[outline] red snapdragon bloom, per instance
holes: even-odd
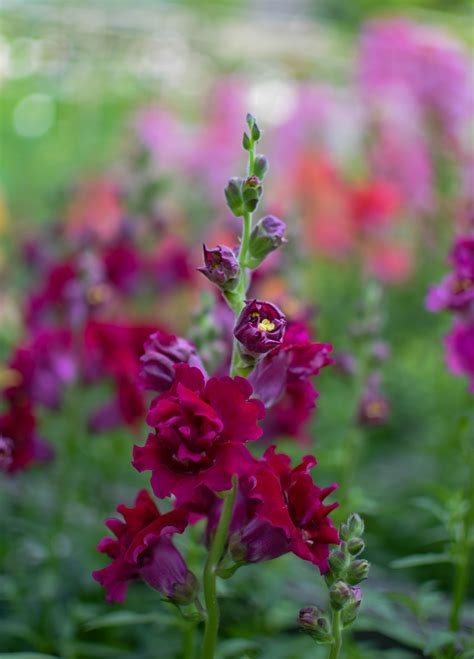
[[[329,544],[339,544],[338,532],[327,515],[339,505],[335,503],[326,505],[322,502],[337,488],[335,484],[322,489],[315,485],[309,472],[316,464],[316,459],[311,456],[304,457],[300,465],[292,469],[289,456],[275,453],[275,447],[270,447],[265,453],[254,475],[254,485],[250,497],[260,499],[256,509],[256,516],[277,528],[284,530],[290,542],[290,550],[301,558],[318,566],[322,574],[326,572],[328,568]]]
[[[0,468],[8,473],[14,473],[27,467],[32,463],[45,461],[51,458],[53,454],[52,450],[36,433],[36,418],[28,401],[11,403],[8,411],[0,416]]]
[[[101,584],[107,591],[106,599],[110,602],[120,602],[124,601],[129,581],[141,578],[152,587],[178,603],[188,603],[194,599],[197,584],[194,575],[188,570],[183,558],[172,543],[171,536],[175,533],[182,533],[188,524],[187,513],[181,509],[176,509],[162,515],[146,490],[138,492],[134,506],[129,508],[122,504],[117,507],[125,522],[113,517],[106,521],[106,525],[115,535],[117,539],[109,537],[104,538],[97,547],[99,551],[108,555],[112,560],[111,564],[104,568],[93,572],[93,578]]]
[[[230,488],[232,474],[242,474],[253,459],[243,442],[258,439],[263,432],[256,422],[264,417],[264,406],[260,401],[250,398],[253,389],[244,378],[213,377],[206,382],[203,374],[199,369],[185,365],[177,365],[175,381],[170,390],[161,394],[153,400],[146,421],[154,430],[148,437],[144,447],[135,446],[133,464],[138,471],[152,470],[151,484],[156,496],[162,498],[174,493],[179,499],[189,497],[197,486],[205,485],[216,492]]]

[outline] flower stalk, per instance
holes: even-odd
[[[229,530],[237,489],[237,479],[234,475],[232,488],[223,495],[223,502],[221,515],[209,552],[205,566],[203,576],[204,596],[206,611],[205,627],[202,654],[202,659],[214,659],[217,643],[220,615],[217,594],[217,572],[219,564],[224,552]]]

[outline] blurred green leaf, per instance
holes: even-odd
[[[400,569],[420,566],[454,562],[453,561],[451,556],[446,553],[427,553],[423,554],[416,554],[395,560],[390,563],[390,567],[396,569]]]
[[[90,631],[102,628],[126,625],[153,624],[161,624],[165,626],[176,624],[175,619],[169,616],[155,612],[151,613],[138,613],[130,611],[117,611],[86,622],[83,625],[86,631]]]
[[[456,639],[456,634],[452,632],[444,631],[440,631],[431,634],[428,642],[425,646],[422,653],[426,656],[430,656],[434,652],[440,650],[447,645],[452,642]]]

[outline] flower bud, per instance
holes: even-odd
[[[351,596],[350,598],[344,607],[341,614],[341,620],[344,627],[347,627],[353,623],[356,619],[361,602],[362,598],[362,590],[358,587],[352,587],[351,590]]]
[[[346,574],[346,579],[348,583],[352,585],[356,585],[367,578],[369,572],[370,566],[367,560],[363,559],[359,559],[354,561],[353,561],[347,569]]]
[[[299,613],[299,623],[302,629],[306,632],[316,641],[320,643],[331,643],[333,639],[332,634],[331,625],[329,619],[325,616],[323,611],[317,607],[307,607],[301,609]]]
[[[213,283],[223,290],[227,291],[235,289],[239,282],[240,268],[238,261],[233,251],[228,246],[218,245],[214,250],[209,250],[203,244],[204,260],[205,265],[197,269]]]
[[[145,389],[158,392],[167,391],[171,386],[175,377],[175,365],[182,363],[187,363],[204,371],[204,368],[196,352],[194,345],[185,339],[157,331],[150,336],[144,347],[144,353],[141,357],[140,380]]]
[[[341,610],[351,598],[352,590],[348,584],[343,581],[339,580],[334,583],[331,587],[329,591],[329,595],[332,608],[336,610]]]
[[[243,201],[242,190],[244,179],[239,177],[232,177],[228,182],[224,192],[228,206],[234,215],[238,217],[242,216],[246,210]]]
[[[337,549],[332,551],[329,557],[329,563],[331,572],[337,575],[344,571],[348,564],[348,560],[345,552],[339,549]]]
[[[279,247],[287,241],[284,235],[286,227],[285,223],[272,215],[269,215],[260,220],[253,229],[251,234],[249,246],[249,253],[255,263],[255,266],[262,262],[267,255]]]
[[[250,151],[251,147],[251,140],[248,135],[248,134],[244,132],[242,140],[242,145],[245,151]]]
[[[354,537],[359,537],[363,535],[365,526],[362,519],[358,513],[352,513],[345,524],[342,524],[340,533],[341,539],[347,541]]]
[[[259,140],[261,136],[261,132],[256,121],[255,117],[249,113],[248,112],[246,119],[247,124],[251,132],[251,136],[253,141],[255,142]]]
[[[187,566],[181,554],[174,546],[171,540],[164,537],[152,547],[148,555],[140,568],[139,574],[144,581],[154,589],[160,592],[174,602],[178,604],[189,604],[196,598],[198,583],[194,574],[188,570]]]
[[[348,551],[351,556],[356,556],[362,552],[365,548],[365,544],[362,538],[355,537],[348,540],[347,547]]]
[[[265,155],[260,154],[256,154],[254,162],[254,172],[257,177],[262,181],[263,181],[267,173],[269,168],[269,164],[268,160]]]
[[[269,302],[258,300],[252,300],[247,302],[238,319],[234,331],[234,336],[240,342],[243,352],[254,356],[267,353],[281,345],[286,327],[286,320],[285,316],[277,306]]]
[[[253,212],[257,207],[263,191],[259,178],[254,175],[247,178],[244,182],[242,188],[243,207],[246,212]]]

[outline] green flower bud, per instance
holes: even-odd
[[[340,574],[344,571],[348,564],[348,559],[345,552],[340,549],[336,549],[331,552],[329,559],[329,563],[331,572],[336,575]]]
[[[259,265],[267,255],[279,247],[287,241],[284,235],[286,227],[285,223],[272,215],[269,215],[260,220],[255,226],[251,234],[249,246],[249,252],[252,262],[252,267]]]
[[[255,117],[249,113],[246,118],[247,122],[247,124],[251,132],[251,136],[253,141],[256,142],[260,139],[261,135],[261,132],[256,121]]]
[[[299,623],[302,629],[306,632],[318,643],[331,643],[333,640],[331,627],[331,623],[322,610],[317,607],[307,607],[300,610],[299,615]]]
[[[360,588],[356,587],[351,588],[351,596],[349,600],[344,607],[341,614],[341,620],[344,627],[348,627],[356,620],[362,597],[362,593]]]
[[[349,540],[347,544],[348,551],[352,556],[356,556],[364,550],[365,546],[363,539],[358,537],[354,537]]]
[[[329,591],[329,595],[332,608],[336,610],[342,610],[345,605],[351,598],[352,590],[348,584],[343,581],[339,580],[334,583],[331,587]]]
[[[370,566],[367,560],[363,559],[359,559],[352,562],[346,571],[346,579],[348,583],[352,585],[356,585],[367,578],[369,572]]]
[[[341,526],[341,530],[340,534],[342,539],[347,541],[354,537],[361,537],[364,532],[364,523],[361,517],[356,513],[352,513],[349,517],[346,523]]]
[[[242,195],[244,211],[253,212],[256,208],[263,192],[264,191],[257,176],[249,176],[244,182],[242,188]]]
[[[263,154],[256,154],[254,162],[254,173],[259,179],[263,181],[268,171],[269,167],[268,159]]]
[[[244,132],[242,141],[242,145],[245,151],[250,151],[251,147],[251,141],[247,133]]]
[[[244,179],[237,177],[232,177],[229,181],[225,189],[225,195],[228,206],[234,215],[238,217],[243,215],[246,209],[244,205],[243,194],[243,189]]]

